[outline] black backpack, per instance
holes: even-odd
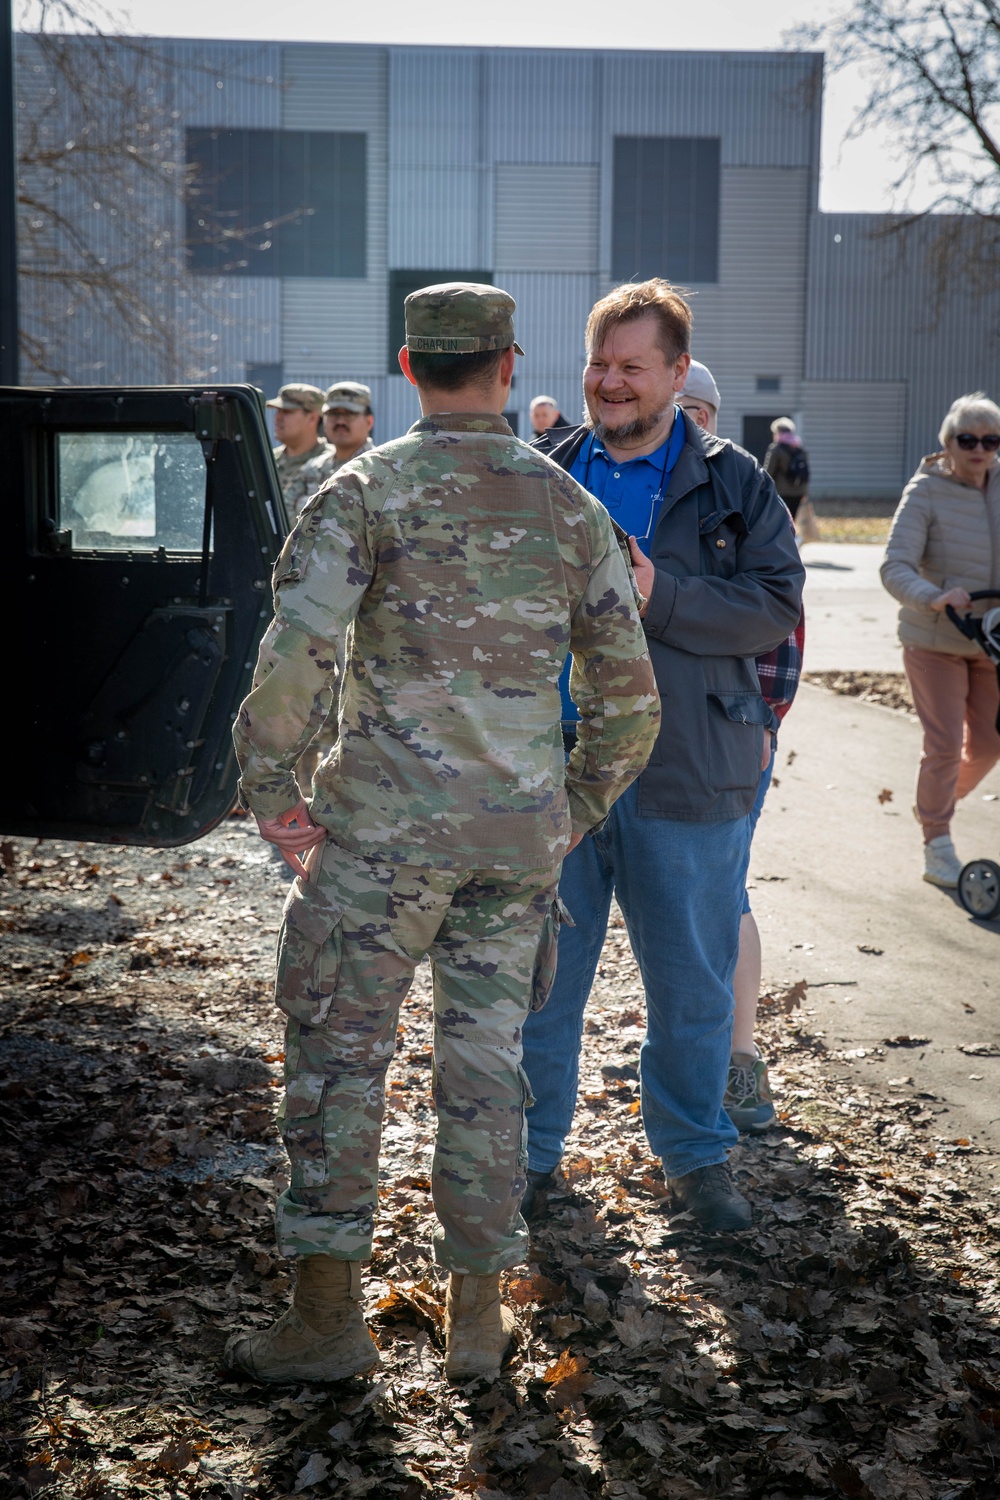
[[[805,450],[801,447],[790,448],[787,464],[786,475],[789,484],[804,487],[808,485],[810,474],[808,458]]]

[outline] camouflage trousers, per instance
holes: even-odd
[[[434,982],[433,1097],[438,1121],[431,1190],[438,1220],[433,1243],[437,1261],[458,1274],[490,1274],[523,1260],[528,1235],[519,1211],[526,1170],[525,1109],[532,1101],[521,1063],[521,1028],[530,1006],[543,1003],[555,973],[558,868],[536,872],[450,871],[378,863],[355,856],[327,841],[307,883],[297,878],[289,894],[278,942],[276,1001],[287,1015],[282,1133],[291,1164],[290,1186],[278,1199],[276,1217],[278,1248],[286,1257],[322,1253],[350,1261],[371,1257],[387,1069],[394,1052],[399,1007],[421,958],[430,957]]]

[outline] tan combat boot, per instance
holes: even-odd
[[[499,1273],[485,1276],[464,1276],[451,1273],[446,1302],[445,1326],[446,1342],[445,1371],[450,1380],[464,1380],[479,1377],[493,1380],[499,1376],[502,1360],[515,1328],[515,1319],[510,1310],[502,1306],[500,1298]]]
[[[324,1255],[312,1255],[298,1259],[296,1285],[292,1307],[268,1329],[234,1335],[226,1345],[224,1361],[227,1368],[264,1383],[333,1382],[369,1371],[379,1363],[379,1355],[362,1315],[361,1264]]]

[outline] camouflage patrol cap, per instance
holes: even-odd
[[[320,413],[324,398],[321,389],[308,384],[288,384],[281,387],[277,398],[267,401],[266,406],[281,410],[302,410],[312,413]]]
[[[510,295],[497,287],[483,284],[453,282],[426,287],[413,292],[405,300],[406,348],[413,352],[460,354],[505,350],[512,346],[519,355],[524,352],[514,339],[513,316],[516,304]]]
[[[333,385],[327,390],[323,410],[324,414],[337,407],[356,413],[368,412],[372,407],[372,395],[370,388],[363,384],[351,381],[342,381]]]

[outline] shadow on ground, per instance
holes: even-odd
[[[130,919],[95,946],[93,908],[109,898],[84,886],[78,926],[56,862],[5,888],[2,1117],[4,1349],[0,1386],[6,1494],[102,1497],[456,1497],[496,1500],[833,1496],[935,1500],[1000,1496],[1000,1352],[995,1232],[970,1141],[934,1138],[935,1121],[918,1098],[884,1100],[852,1093],[796,1012],[801,989],[769,998],[763,1027],[780,1086],[780,1126],[738,1149],[738,1172],[758,1211],[749,1234],[706,1237],[668,1211],[662,1175],[644,1143],[631,1057],[642,1028],[621,928],[613,927],[603,961],[603,989],[588,1022],[580,1116],[562,1182],[532,1233],[531,1264],[506,1287],[519,1319],[516,1348],[497,1386],[452,1390],[441,1379],[442,1277],[430,1260],[428,998],[423,974],[405,1004],[389,1085],[384,1189],[367,1306],[384,1358],[377,1381],[264,1390],[228,1380],[217,1364],[226,1335],[243,1321],[264,1322],[285,1304],[288,1278],[273,1251],[269,1211],[282,1172],[273,1123],[281,1037],[268,994],[270,934],[284,892],[231,831],[193,867],[171,856],[172,903],[145,910],[139,893],[162,884],[159,856],[128,855]],[[222,909],[204,891],[213,858],[229,904]]]

